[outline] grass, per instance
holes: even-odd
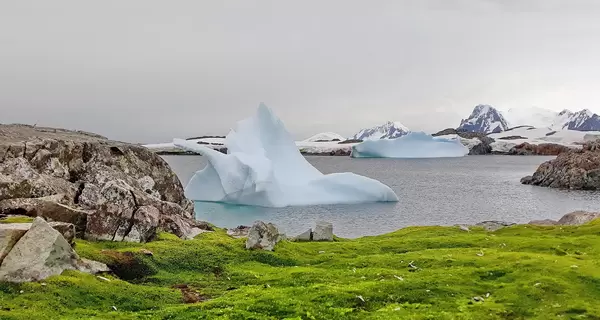
[[[1,218],[0,220],[0,224],[19,223],[29,223],[33,222],[34,219],[30,217],[24,216],[7,216],[9,217]]]
[[[600,222],[576,227],[559,227],[515,226],[493,232],[477,229],[467,232],[451,227],[411,227],[385,235],[325,243],[303,243],[281,242],[274,252],[244,250],[244,240],[230,238],[222,231],[203,234],[194,240],[184,241],[167,234],[161,234],[158,240],[147,244],[77,241],[76,248],[81,256],[106,262],[129,272],[125,281],[109,276],[109,283],[94,276],[72,271],[47,279],[42,283],[0,284],[0,319],[321,319],[600,319]],[[210,300],[186,305],[181,291],[172,287],[183,284]],[[139,252],[142,248],[152,251],[153,257]]]

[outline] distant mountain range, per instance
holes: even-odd
[[[490,105],[477,105],[467,119],[462,120],[457,130],[459,131],[489,133],[496,133],[504,131],[509,128],[526,125],[541,128],[549,128],[553,130],[600,131],[600,116],[586,109],[576,112],[572,112],[568,110],[564,110],[560,112],[555,112],[550,110],[539,108],[511,109],[504,113],[499,111]]]
[[[361,130],[353,136],[352,135],[351,139],[364,140],[392,139],[397,138],[407,134],[411,131],[401,123],[397,121],[389,121],[382,125],[364,129]]]

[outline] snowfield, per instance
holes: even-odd
[[[536,145],[544,143],[552,143],[562,145],[573,148],[581,148],[581,145],[585,142],[600,138],[600,131],[587,131],[561,130],[555,131],[549,128],[537,128],[525,126],[498,133],[487,135],[496,141],[491,144],[493,152],[508,152],[512,147],[526,142],[530,144]],[[522,138],[506,140],[501,138],[507,137],[522,137]]]

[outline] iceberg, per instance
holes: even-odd
[[[453,139],[434,137],[423,132],[412,132],[404,136],[393,139],[367,140],[352,147],[351,157],[356,158],[431,158],[454,157],[463,157],[469,153],[469,149],[463,145],[459,139]]]
[[[335,173],[325,175],[312,166],[300,153],[292,137],[283,124],[262,102],[254,116],[238,122],[225,138],[225,144],[229,153],[224,154],[199,144],[181,139],[173,139],[174,146],[203,155],[207,158],[209,164],[203,169],[196,172],[185,188],[185,196],[196,201],[217,202],[268,207],[277,207],[332,204],[349,204],[371,202],[388,202],[400,200],[391,188],[376,180],[351,173]]]

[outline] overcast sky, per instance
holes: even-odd
[[[394,0],[386,1],[314,0],[233,1],[217,0],[163,1],[141,0],[54,1],[0,0],[0,123],[31,123],[93,131],[115,139],[137,142],[169,141],[174,137],[226,133],[235,122],[252,114],[261,100],[271,107],[296,137],[302,138],[321,131],[333,131],[349,136],[361,128],[392,120],[400,121],[413,130],[435,131],[456,125],[479,103],[491,104],[502,110],[535,106],[556,110],[587,108],[600,113],[600,0]]]

